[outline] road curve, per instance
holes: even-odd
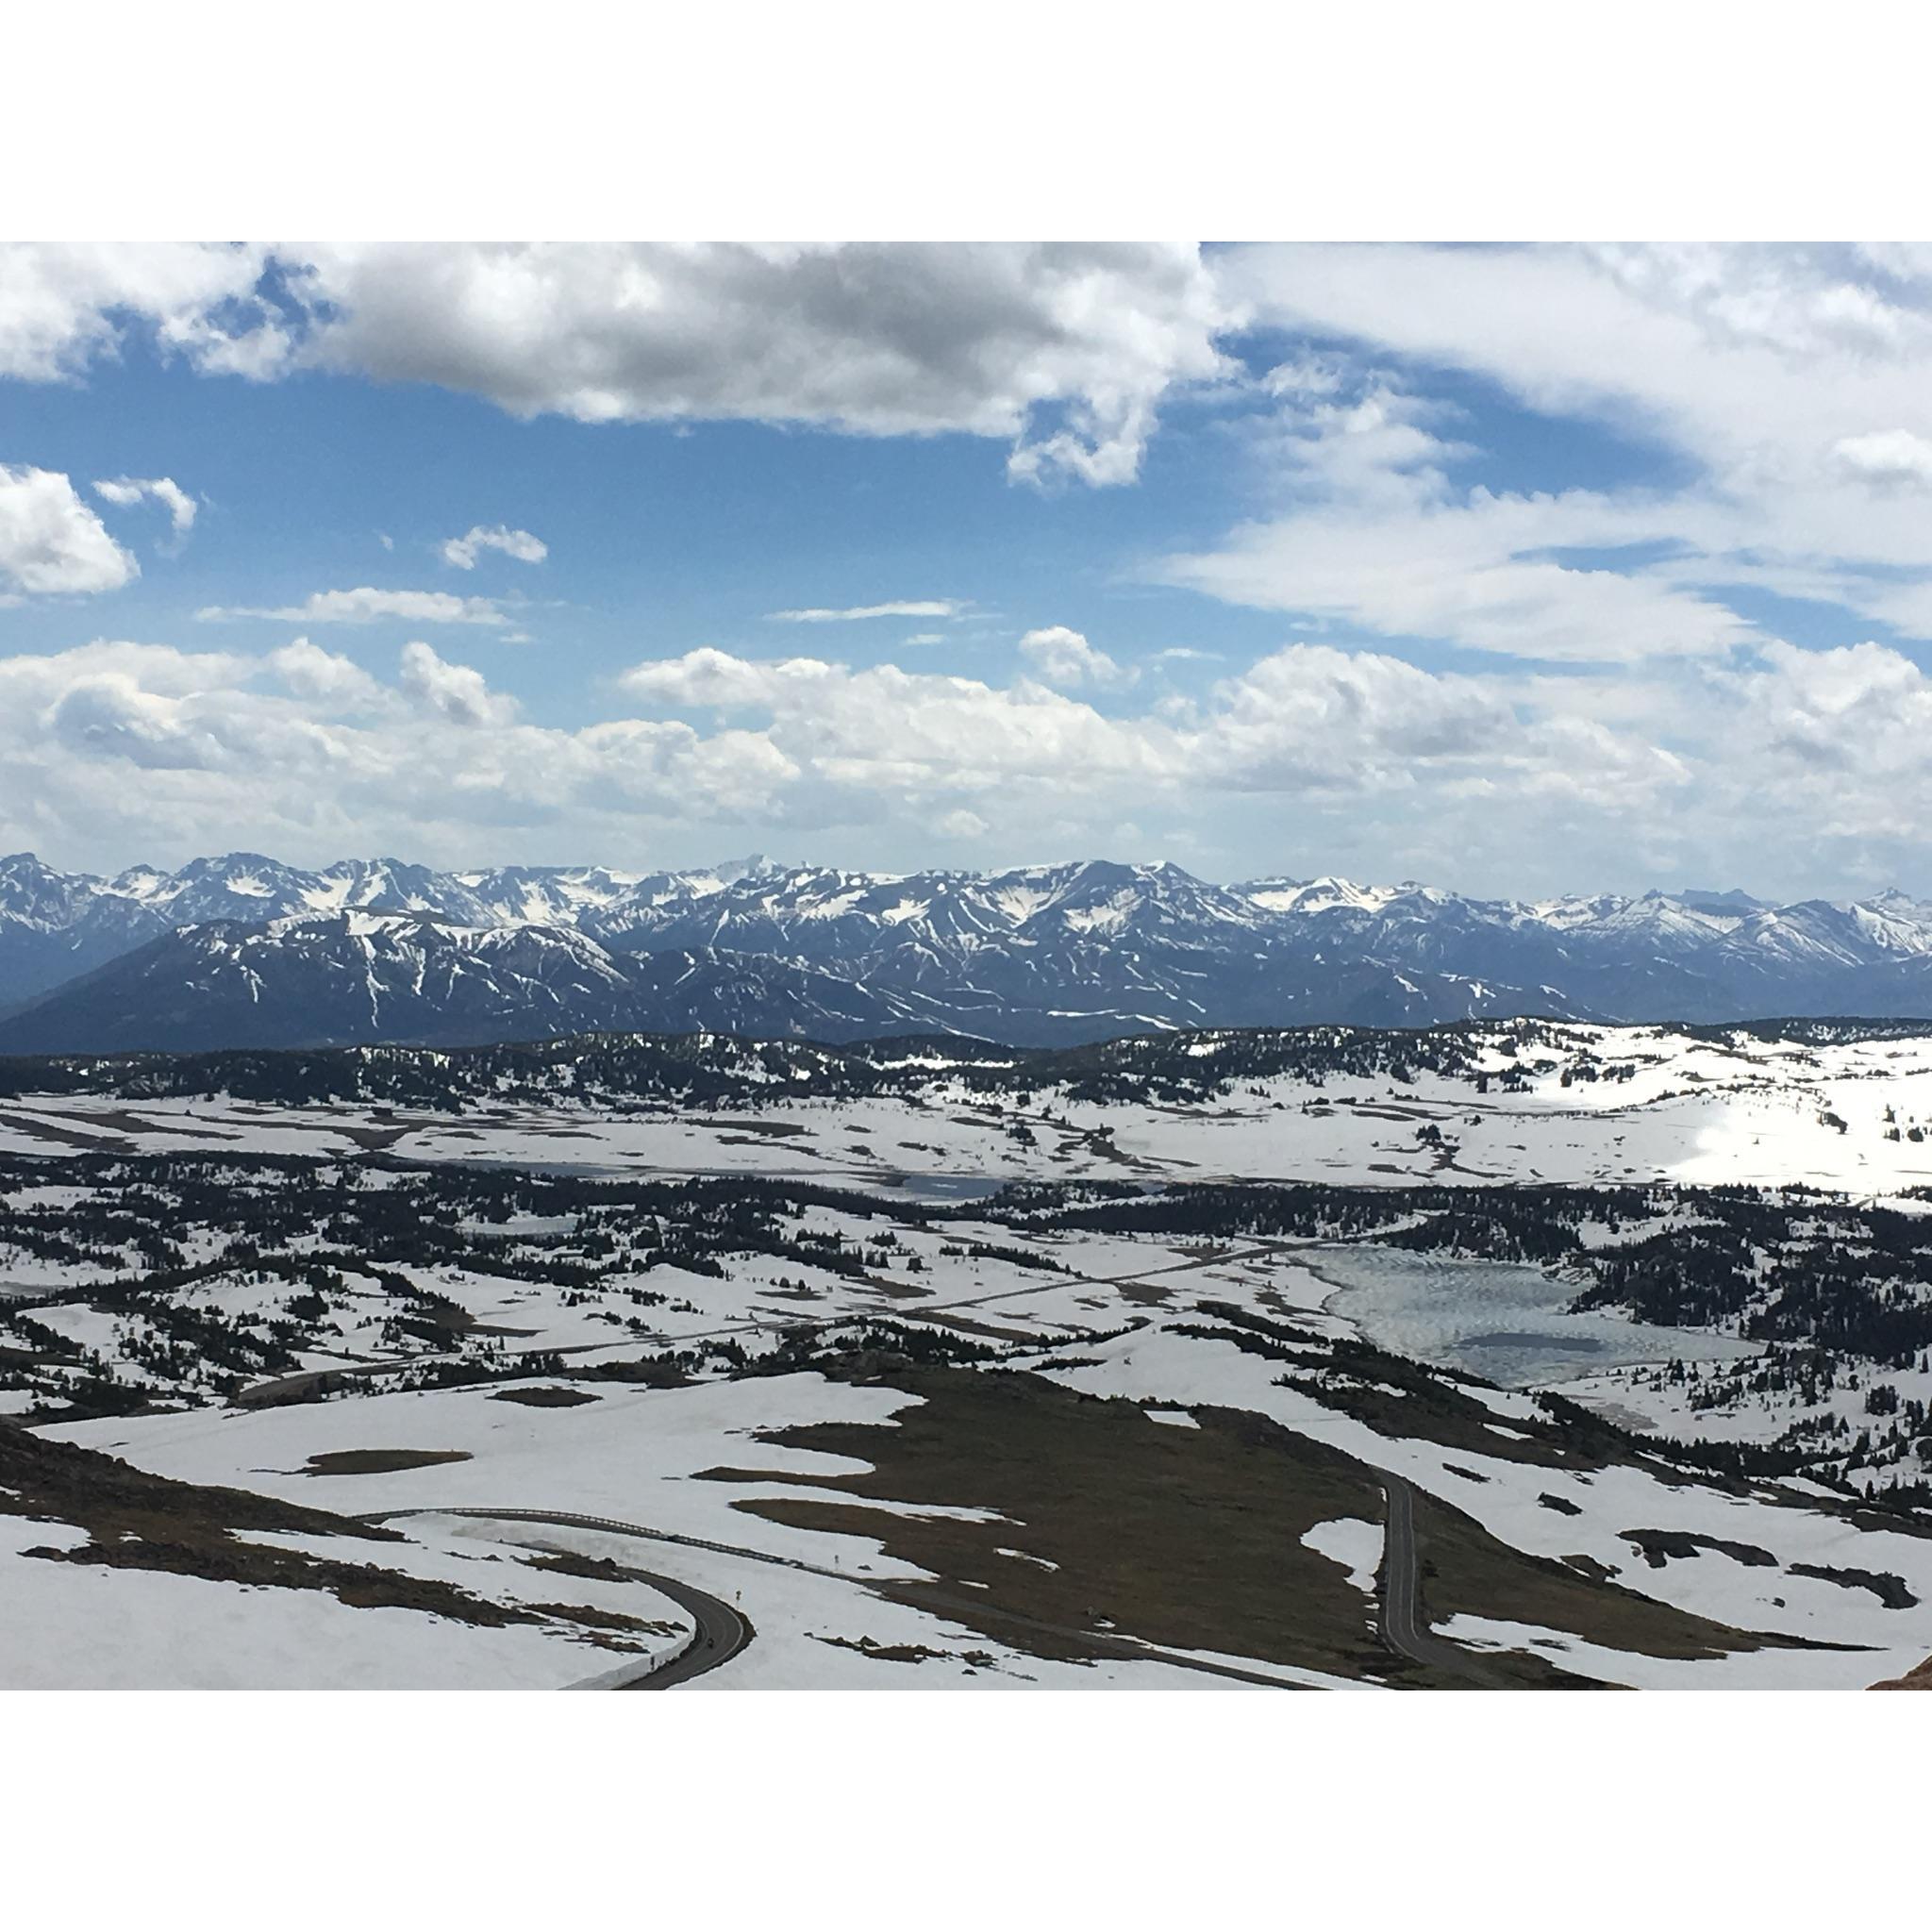
[[[1414,1524],[1414,1490],[1406,1479],[1385,1472],[1386,1524],[1381,1592],[1381,1635],[1391,1648],[1413,1660],[1484,1688],[1505,1688],[1501,1680],[1479,1657],[1431,1634],[1420,1612],[1420,1564]]]
[[[504,1508],[417,1507],[366,1514],[358,1520],[383,1523],[398,1517],[435,1515],[536,1524],[591,1530],[688,1547],[814,1574],[877,1592],[882,1580],[784,1556],[587,1514]],[[1005,1623],[1092,1644],[1126,1659],[1150,1660],[1260,1688],[1284,1690],[1300,1688],[1292,1679],[1200,1657],[1123,1633],[1106,1633],[1053,1624],[920,1586],[911,1607],[957,1610],[982,1617],[992,1614]],[[637,1573],[696,1613],[694,1599],[702,1599],[714,1620],[718,1612],[738,1624],[742,1633],[728,1651],[723,1644],[729,1626],[713,1622],[720,1640],[714,1652],[700,1641],[671,1666],[632,1682],[611,1683],[608,1688],[663,1689],[717,1667],[750,1641],[754,1633],[740,1612],[694,1588],[651,1573]]]
[[[684,1609],[694,1619],[693,1641],[670,1663],[654,1670],[623,1668],[577,1687],[617,1690],[662,1690],[716,1670],[748,1647],[756,1634],[748,1619],[730,1605],[688,1583],[652,1572],[635,1571],[634,1574]],[[645,1528],[605,1519],[518,1509],[461,1508],[436,1509],[411,1508],[366,1516],[363,1521],[386,1521],[397,1516],[438,1515],[523,1523],[567,1528],[593,1527],[599,1531],[659,1541],[680,1541]]]

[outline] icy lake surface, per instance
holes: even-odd
[[[1372,1342],[1390,1351],[1476,1374],[1507,1388],[1540,1386],[1633,1363],[1729,1357],[1757,1353],[1755,1344],[1693,1329],[1662,1327],[1623,1321],[1609,1315],[1565,1312],[1579,1289],[1527,1265],[1448,1258],[1363,1244],[1315,1248],[1303,1258],[1338,1291],[1324,1306],[1356,1324]]]
[[[884,1190],[920,1201],[947,1202],[967,1202],[991,1198],[1006,1183],[1003,1177],[990,1178],[976,1175],[936,1174],[894,1174],[885,1177]]]

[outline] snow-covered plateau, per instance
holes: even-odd
[[[945,1050],[560,1043],[557,1048],[48,1063],[0,1097],[0,1679],[8,1685],[1031,1688],[1858,1687],[1907,1677],[1932,1652],[1931,1034],[1824,1024],[1726,1030],[1511,1022],[1410,1034],[1213,1032],[1046,1056]]]

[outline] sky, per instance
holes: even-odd
[[[1172,861],[1213,879],[1341,875],[1509,896],[1734,884],[1769,896],[1931,894],[1932,249],[1858,247],[1373,245],[10,245],[0,247],[0,847],[97,872],[246,848],[304,864],[377,854],[443,865],[597,863],[638,871],[745,855],[874,870],[995,867],[1084,857]]]

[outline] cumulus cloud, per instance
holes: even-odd
[[[1035,674],[1048,684],[1065,688],[1118,689],[1135,682],[1135,674],[1089,642],[1083,634],[1062,625],[1032,629],[1020,638],[1019,650]]]
[[[519,414],[559,413],[585,421],[744,419],[811,424],[861,434],[965,433],[1013,440],[1015,475],[1119,481],[1134,475],[1159,400],[1174,384],[1219,375],[1224,366],[1213,341],[1229,313],[1194,248],[1131,245],[380,246],[311,249],[297,279],[331,315],[312,351],[323,364],[475,391]]]
[[[379,703],[383,694],[380,683],[345,656],[328,652],[303,637],[269,655],[268,663],[295,696],[346,708],[361,708]]]
[[[108,248],[15,246],[0,261],[10,301],[0,316],[0,372],[43,380],[75,376],[138,325],[197,370],[265,378],[309,367],[429,383],[484,397],[516,415],[560,414],[582,422],[752,420],[868,435],[964,434],[1008,441],[1016,480],[1111,485],[1133,479],[1166,396],[1228,372],[1216,337],[1240,319],[1194,246],[1143,244],[603,244],[567,243]]]
[[[625,690],[678,707],[720,708],[769,708],[791,691],[842,678],[844,668],[819,659],[751,660],[708,646],[675,658],[640,664],[620,680]]]
[[[499,525],[487,527],[476,525],[463,536],[448,540],[440,547],[443,561],[464,570],[474,569],[480,552],[486,549],[497,551],[515,560],[532,564],[543,562],[548,554],[547,544],[525,530]]]
[[[457,724],[477,726],[508,724],[516,714],[514,701],[491,691],[481,672],[443,660],[427,643],[417,641],[405,644],[401,658],[400,679],[403,690]]]
[[[91,593],[118,589],[140,574],[135,558],[110,537],[96,513],[82,501],[66,475],[28,466],[15,468],[0,463],[0,583],[27,593]]]
[[[105,673],[79,677],[61,693],[45,717],[48,734],[57,743],[93,758],[121,758],[140,767],[154,769],[199,769],[210,763],[214,751],[205,735],[197,730],[181,701],[144,690],[125,673]]]
[[[1343,652],[1325,645],[1295,644],[1274,654],[1214,689],[1215,723],[1212,737],[1219,764],[1245,789],[1267,789],[1332,779],[1371,760],[1392,775],[1442,759],[1479,760],[1493,751],[1498,757],[1524,750],[1523,735],[1507,693],[1485,680],[1433,674],[1389,655]]]
[[[199,508],[196,500],[170,477],[143,478],[123,477],[96,480],[92,487],[100,498],[119,508],[131,508],[150,499],[167,511],[175,538],[183,538],[192,530]]]
[[[1932,485],[1932,440],[1901,428],[1840,439],[1832,452],[1843,471],[1852,477],[1880,487],[1906,487],[1923,489]]]
[[[458,596],[449,592],[360,589],[314,592],[300,605],[281,608],[206,607],[195,612],[200,620],[258,619],[303,624],[364,624],[385,622],[506,626],[515,621],[491,599]]]
[[[626,693],[675,709],[708,708],[767,721],[764,728],[811,786],[845,788],[865,796],[964,794],[980,812],[1023,791],[1069,797],[1115,790],[1122,798],[1151,786],[1187,795],[1191,791],[1367,793],[1500,770],[1507,784],[1671,786],[1682,767],[1607,732],[1592,746],[1541,719],[1524,719],[1517,691],[1495,680],[1434,675],[1394,658],[1295,644],[1214,687],[1207,702],[1115,718],[1027,678],[1009,687],[884,665],[857,670],[823,659],[749,660],[712,648],[638,665],[620,681]]]
[[[768,621],[815,624],[854,622],[891,617],[953,619],[966,614],[970,607],[958,599],[922,599],[894,601],[843,608],[811,608],[782,610],[767,613]]]

